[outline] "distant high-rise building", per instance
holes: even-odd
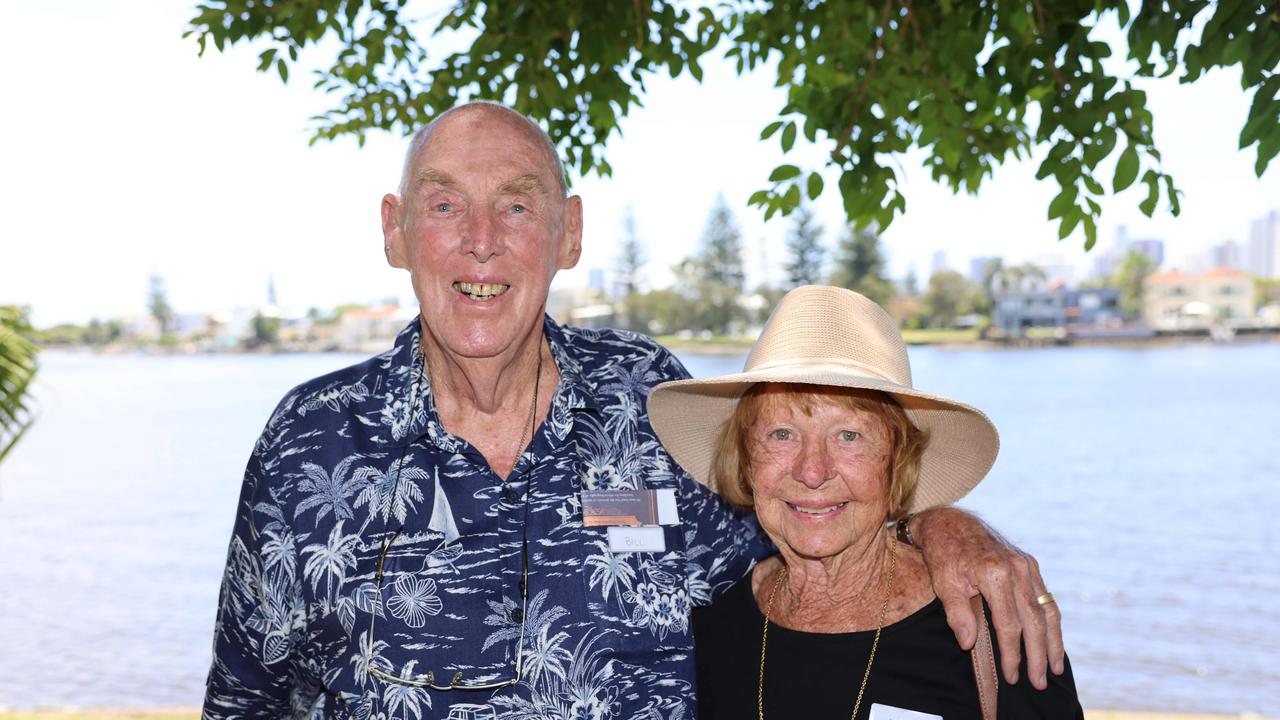
[[[946,252],[942,250],[938,250],[932,254],[931,272],[935,273],[949,269],[948,265]]]
[[[1127,245],[1127,249],[1141,253],[1149,258],[1154,263],[1157,268],[1164,264],[1164,241],[1156,239],[1136,239],[1128,241]]]
[[[603,290],[605,286],[605,274],[604,269],[596,267],[592,267],[588,269],[587,285],[590,289],[597,290]]]
[[[278,307],[278,300],[276,288],[273,275],[269,273],[267,292],[267,304],[274,307]]]
[[[1213,246],[1208,250],[1208,258],[1210,267],[1219,267],[1244,270],[1243,258],[1240,245],[1232,239],[1228,239]]]
[[[1249,246],[1244,262],[1244,270],[1255,275],[1268,278],[1280,277],[1280,230],[1280,211],[1274,209],[1266,215],[1253,221]]]
[[[987,268],[990,263],[999,259],[994,256],[979,256],[972,259],[970,263],[969,279],[981,285]]]

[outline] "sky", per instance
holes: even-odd
[[[181,36],[196,3],[167,0],[6,0],[0,43],[6,101],[0,153],[0,303],[29,305],[37,326],[145,314],[149,275],[163,277],[171,305],[180,313],[203,313],[264,304],[270,278],[284,307],[302,309],[393,298],[412,303],[408,276],[385,265],[378,216],[379,199],[398,184],[406,140],[384,132],[370,134],[363,149],[351,138],[309,145],[309,118],[333,105],[302,72],[283,85],[275,74],[256,73],[257,49],[242,46],[198,57],[195,41]],[[757,139],[784,101],[767,72],[739,79],[725,63],[707,63],[703,82],[654,76],[642,108],[623,120],[606,153],[615,175],[574,179],[585,208],[585,249],[579,266],[558,276],[557,287],[585,286],[592,268],[615,268],[624,211],[631,207],[649,259],[644,277],[651,288],[671,284],[670,267],[696,247],[717,194],[723,194],[742,225],[750,281],[780,280],[788,218],[768,221],[745,201],[783,159],[776,142]],[[1249,101],[1235,73],[1220,70],[1189,87],[1170,80],[1145,82],[1165,165],[1185,192],[1182,215],[1174,219],[1163,205],[1151,220],[1139,213],[1143,184],[1105,202],[1097,251],[1106,249],[1122,224],[1129,237],[1163,238],[1169,264],[1186,266],[1210,245],[1228,239],[1247,243],[1250,221],[1280,206],[1280,161],[1260,180],[1253,174],[1254,152],[1236,149]],[[972,257],[1001,256],[1015,262],[1057,255],[1086,268],[1080,233],[1058,243],[1056,228],[1044,215],[1057,186],[1035,180],[1036,159],[1002,166],[976,196],[956,195],[931,180],[914,154],[900,161],[907,212],[882,234],[893,276],[929,275],[935,251],[944,250],[949,267],[967,273]],[[844,226],[838,194],[829,190],[815,206],[830,245]],[[799,158],[819,158],[821,148],[799,148]]]

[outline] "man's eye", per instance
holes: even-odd
[[[841,441],[848,442],[852,442],[861,438],[861,433],[849,430],[845,430],[840,432],[839,436]]]
[[[792,434],[790,430],[783,428],[779,428],[770,432],[768,435],[771,439],[783,441],[789,440],[792,438]]]
[[[528,209],[524,205],[518,204],[514,204],[509,211],[513,214],[523,214],[528,212]]]
[[[446,213],[452,211],[453,207],[452,204],[445,202],[437,203],[433,206],[434,211],[440,213]]]

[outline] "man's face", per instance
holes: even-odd
[[[579,198],[564,198],[545,143],[517,117],[499,109],[482,107],[459,111],[439,121],[413,163],[403,197],[388,196],[383,202],[383,222],[392,264],[408,268],[427,330],[425,340],[453,357],[491,358],[516,349],[540,321],[552,278],[559,269],[575,266],[580,252],[581,207]]]

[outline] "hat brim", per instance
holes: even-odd
[[[908,512],[955,503],[976,486],[993,466],[999,447],[998,431],[982,411],[960,402],[881,379],[858,375],[847,366],[806,363],[788,367],[771,367],[722,376],[667,382],[654,387],[648,398],[649,418],[658,436],[673,458],[697,480],[717,492],[711,468],[720,427],[731,417],[742,394],[753,385],[764,382],[794,383],[878,390],[894,397],[917,427],[930,435],[921,457],[918,481]]]

